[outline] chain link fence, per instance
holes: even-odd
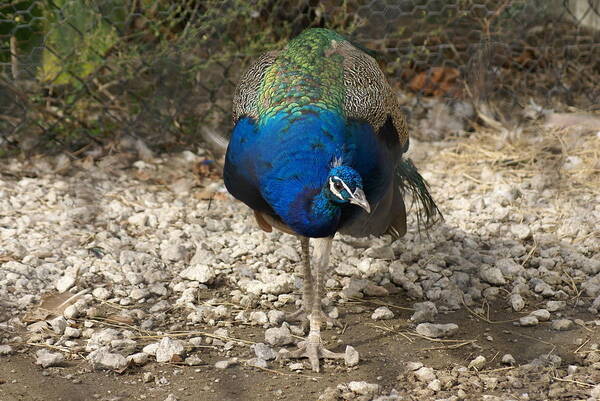
[[[427,118],[431,104],[484,106],[508,120],[518,120],[527,107],[592,111],[600,109],[600,0],[293,0],[4,0],[0,5],[0,153],[4,155],[22,151],[67,151],[75,157],[98,145],[107,146],[117,138],[140,138],[154,150],[169,150],[197,143],[204,129],[226,135],[230,129],[231,96],[240,73],[249,62],[264,51],[281,48],[287,40],[309,27],[326,27],[337,30],[376,52],[393,87],[397,90],[419,136],[419,119]],[[479,118],[468,110],[465,115]]]

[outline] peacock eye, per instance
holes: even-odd
[[[344,188],[344,187],[342,183],[338,181],[337,180],[334,184],[335,189],[339,191],[343,190]]]

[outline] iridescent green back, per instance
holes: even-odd
[[[396,96],[377,63],[373,58],[355,46],[343,36],[331,30],[315,28],[307,30],[289,42],[285,48],[279,51],[265,53],[245,72],[234,96],[234,122],[243,116],[253,117],[260,124],[281,111],[293,114],[300,113],[307,108],[319,108],[338,112],[345,118],[365,121],[371,124],[376,131],[390,118],[399,136],[399,140],[402,145],[408,138],[408,130]]]
[[[322,29],[311,29],[294,38],[278,56],[274,63],[266,71],[260,88],[257,107],[261,120],[268,118],[281,111],[286,111],[290,113],[300,113],[301,109],[309,105],[329,110],[343,112],[343,108],[345,92],[343,81],[344,74],[343,63],[343,56],[339,54],[332,54],[327,58],[327,50],[331,48],[333,43],[345,41],[345,38],[333,31]]]

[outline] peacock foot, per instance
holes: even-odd
[[[304,307],[300,307],[299,309],[294,312],[286,314],[283,320],[290,323],[293,322],[298,322],[302,323],[302,329],[307,329],[309,320],[311,314],[307,314]],[[331,317],[321,310],[320,313],[321,322],[325,322],[329,328],[334,327],[340,328],[343,327],[337,318],[333,318]]]
[[[308,358],[313,371],[318,373],[320,372],[319,359],[345,359],[345,353],[336,353],[329,350],[323,346],[321,338],[319,334],[312,334],[311,332],[306,340],[298,344],[298,349],[293,351],[283,352],[279,354],[278,359],[287,359]]]

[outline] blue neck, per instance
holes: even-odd
[[[282,219],[299,234],[310,237],[320,237],[333,236],[336,232],[341,214],[341,208],[329,200],[323,189],[319,190],[305,187],[298,195],[287,210],[282,210],[281,215]]]
[[[345,150],[345,121],[341,114],[313,107],[304,109],[297,113],[281,113],[264,121],[263,125],[259,126],[259,131],[254,162],[255,173],[259,180],[259,187],[264,198],[288,226],[301,235],[312,237],[323,237],[333,235],[337,229],[341,213],[340,207],[329,201],[323,191],[334,157],[342,157]]]

